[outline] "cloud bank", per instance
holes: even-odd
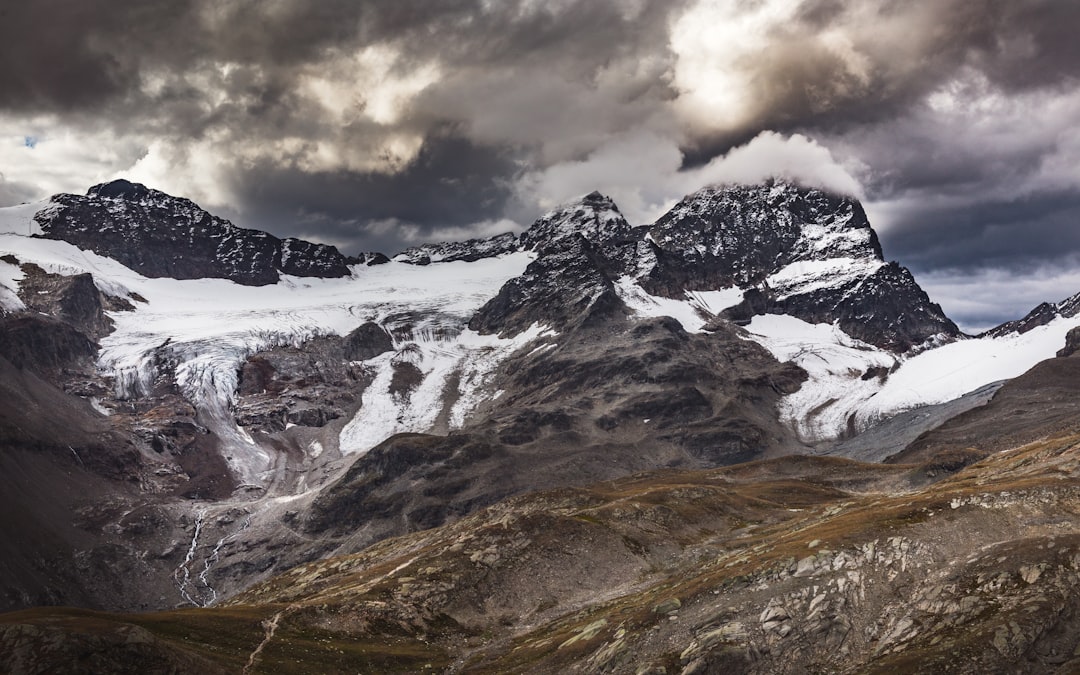
[[[930,3],[823,0],[437,0],[326,0],[315,3],[298,0],[47,0],[0,8],[0,205],[37,198],[123,175],[190,198],[241,224],[331,242],[346,250],[397,249],[422,239],[490,233],[495,227],[523,227],[550,205],[597,188],[610,193],[633,220],[646,222],[683,194],[710,183],[783,175],[863,197],[888,254],[923,274],[947,272],[950,279],[977,278],[991,269],[1003,279],[1022,279],[1049,269],[1068,269],[1080,254],[1076,223],[1080,201],[1080,45],[1073,33],[1080,20],[1080,4],[1050,0],[940,0]],[[990,308],[974,320],[992,320]]]

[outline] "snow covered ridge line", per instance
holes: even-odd
[[[747,337],[766,348],[780,361],[794,361],[808,372],[810,378],[798,391],[783,398],[779,408],[780,417],[808,442],[826,441],[859,432],[887,418],[918,407],[950,401],[991,383],[1019,376],[1039,362],[1055,355],[1069,330],[1080,325],[1080,316],[1062,317],[1022,333],[962,339],[939,336],[902,356],[857,340],[833,324],[814,324],[786,315],[768,314],[754,317],[746,327]],[[688,293],[683,301],[649,295],[627,277],[615,285],[620,298],[639,316],[669,316],[678,320],[688,332],[704,332],[710,317],[740,302],[743,292],[737,288]]]

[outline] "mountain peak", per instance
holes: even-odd
[[[631,227],[612,199],[596,190],[577,200],[563,204],[540,217],[520,238],[521,245],[524,250],[537,250],[575,235],[579,235],[594,243],[603,243],[626,236],[630,233]]]
[[[93,186],[87,191],[87,196],[95,196],[132,201],[141,201],[150,196],[153,191],[140,183],[136,183],[123,179],[119,179]]]

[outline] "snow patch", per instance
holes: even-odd
[[[701,332],[708,320],[725,309],[739,304],[743,298],[743,290],[736,287],[711,291],[685,291],[686,299],[682,300],[666,298],[650,295],[631,278],[625,276],[614,282],[615,290],[620,298],[637,316],[650,317],[668,316],[677,319],[687,332]]]
[[[93,409],[102,415],[107,417],[113,414],[112,410],[102,405],[101,400],[95,397],[91,397],[89,401]]]
[[[767,349],[781,362],[793,361],[807,371],[809,378],[798,391],[783,398],[779,407],[780,418],[792,427],[805,440],[820,440],[837,437],[847,429],[849,417],[881,389],[880,381],[874,377],[863,378],[871,368],[891,369],[898,361],[891,353],[851,338],[834,325],[809,323],[787,315],[756,316],[747,327],[749,337]]]
[[[51,204],[50,198],[41,201],[0,208],[0,233],[27,236],[43,233],[38,223],[33,220],[34,215]]]
[[[792,295],[808,293],[824,289],[840,287],[869,277],[885,264],[880,260],[864,258],[849,258],[845,257],[820,260],[801,260],[788,265],[768,277],[767,282],[770,287],[777,291],[777,299],[783,299]]]
[[[354,417],[341,431],[339,446],[343,454],[363,454],[394,434],[409,431],[425,431],[431,428],[445,408],[445,401],[455,397],[447,396],[446,387],[451,374],[457,373],[459,383],[455,402],[449,412],[450,428],[461,428],[470,413],[489,396],[487,385],[499,363],[516,351],[536,339],[556,334],[547,328],[536,324],[512,339],[502,339],[494,335],[482,335],[467,329],[452,339],[415,341],[410,360],[421,372],[422,380],[414,391],[391,392],[396,354],[383,354],[368,362],[375,370],[374,381],[364,390],[361,407]]]
[[[962,340],[924,351],[906,359],[851,338],[834,325],[813,324],[785,315],[765,315],[754,318],[747,328],[749,337],[766,348],[780,361],[794,361],[808,372],[810,378],[798,391],[783,398],[779,410],[782,419],[808,441],[823,441],[860,431],[897,414],[923,406],[951,401],[988,384],[1021,375],[1040,361],[1053,357],[1064,343],[1066,332],[1080,324],[1080,317],[1061,318],[1021,335],[1015,333],[996,338],[977,338]]]
[[[521,274],[536,254],[522,252],[469,262],[448,262],[424,267],[393,262],[373,267],[352,265],[350,277],[327,279],[283,275],[277,284],[253,288],[222,279],[148,279],[115,261],[63,242],[29,237],[18,232],[41,206],[0,209],[0,255],[10,253],[23,262],[34,262],[50,273],[69,275],[91,272],[98,288],[109,295],[130,298],[136,293],[147,301],[133,303],[135,311],[109,312],[116,330],[102,340],[97,367],[113,379],[117,398],[136,398],[150,394],[158,377],[173,374],[182,394],[198,408],[203,419],[222,439],[228,464],[241,482],[259,484],[275,460],[235,423],[232,411],[239,369],[250,354],[277,346],[296,346],[319,335],[343,335],[367,321],[385,324],[390,331],[408,325],[414,339],[429,347],[425,369],[435,376],[413,393],[414,405],[429,405],[444,392],[433,384],[447,375],[465,356],[464,347],[449,347],[453,355],[441,354],[441,339],[457,345],[470,316],[508,280]],[[18,267],[0,261],[0,307],[22,308],[14,294],[22,274]],[[481,353],[474,354],[474,379],[487,367]]]

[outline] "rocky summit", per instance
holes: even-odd
[[[86,195],[57,195],[48,208],[38,212],[34,217],[44,237],[64,241],[113,259],[147,277],[167,277],[177,279],[223,278],[247,285],[263,285],[278,282],[280,274],[321,277],[339,277],[347,275],[346,259],[334,247],[293,239],[281,240],[264,232],[239,228],[206,212],[189,200],[170,196],[136,183],[119,180],[91,187]]]
[[[413,672],[480,673],[1075,672],[1080,645],[1076,590],[1080,581],[1078,295],[977,336],[964,335],[902,265],[888,260],[858,200],[781,180],[711,187],[687,196],[654,223],[631,225],[613,200],[597,191],[557,207],[522,232],[346,258],[333,247],[236,227],[184,199],[122,180],[0,212],[0,610],[0,662],[6,672]]]

